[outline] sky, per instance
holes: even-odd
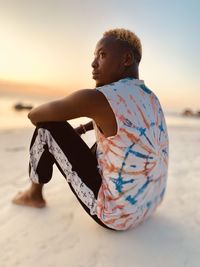
[[[173,110],[187,108],[200,109],[200,94],[199,90],[200,78],[199,72],[200,68],[200,32],[199,28],[200,22],[200,1],[196,0],[112,0],[103,0],[99,1],[91,0],[44,0],[40,1],[34,0],[0,0],[0,80],[6,80],[41,84],[64,88],[68,91],[86,88],[94,88],[95,84],[91,77],[93,55],[96,44],[106,30],[113,28],[128,28],[137,34],[141,40],[143,49],[143,57],[140,66],[140,79],[144,80],[147,86],[155,92],[166,109]]]

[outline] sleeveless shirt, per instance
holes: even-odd
[[[131,78],[125,78],[111,84],[95,88],[105,96],[113,111],[116,119],[117,127],[117,134],[106,138],[93,121],[97,143],[97,149],[96,153],[99,171],[102,177],[102,184],[98,193],[96,213],[100,220],[109,227],[118,230],[125,230],[134,227],[149,217],[155,210],[162,200],[165,192],[166,187],[168,164],[168,137],[166,124],[163,111],[159,101],[155,94],[146,86],[142,80]]]

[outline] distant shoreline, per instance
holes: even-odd
[[[46,98],[51,97],[61,97],[66,95],[73,91],[74,90],[68,90],[67,88],[61,87],[50,86],[46,85],[34,84],[23,83],[17,82],[13,82],[0,80],[0,94],[7,95],[21,96],[34,97],[42,97]]]
[[[17,99],[20,101],[22,101],[27,98],[33,100],[33,102],[38,100],[43,102],[52,100],[53,99],[64,97],[77,90],[77,89],[74,88],[70,90],[66,88],[57,86],[59,87],[38,84],[18,82],[7,81],[5,80],[0,80],[0,98],[1,96],[8,97]],[[183,115],[181,116],[195,117],[190,115],[192,114],[192,113],[190,109],[188,109],[190,112],[189,116],[184,112],[188,110],[185,107],[175,108],[174,109],[163,106],[164,113],[168,115],[176,116]],[[199,113],[198,116],[199,118]]]

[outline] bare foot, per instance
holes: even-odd
[[[22,192],[20,192],[16,195],[12,201],[12,203],[19,205],[27,206],[32,207],[38,208],[42,208],[46,206],[46,202],[42,196],[33,196],[33,195],[30,189],[27,190]]]

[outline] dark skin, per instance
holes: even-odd
[[[82,117],[87,117],[92,118],[101,129],[106,137],[111,136],[116,134],[116,129],[117,129],[115,117],[109,104],[103,94],[98,91],[89,89],[82,89],[84,90],[79,90],[68,96],[59,100],[53,101],[32,109],[28,115],[28,117],[35,126],[38,122],[49,121],[62,121]],[[97,44],[94,55],[94,60],[92,63],[93,73],[93,78],[96,82],[96,87],[102,86],[119,80],[126,77],[131,77],[138,78],[138,68],[136,64],[134,64],[134,59],[131,51],[118,40],[113,37],[103,37]]]
[[[88,117],[94,120],[103,133],[105,137],[107,137],[115,135],[117,131],[117,126],[115,116],[108,102],[103,94],[94,89],[82,89],[84,90],[79,90],[64,98],[44,104],[33,109],[29,112],[28,117],[33,124],[37,125],[38,122],[51,121],[64,121],[81,117]],[[97,43],[94,55],[94,59],[91,65],[93,69],[92,75],[96,83],[96,87],[102,86],[119,80],[128,77],[139,78],[138,73],[138,64],[134,61],[134,56],[130,48],[122,41],[118,40],[114,37],[104,37]],[[31,188],[17,195],[12,201],[16,204],[24,205],[41,208],[45,206],[45,200],[43,199],[42,190],[43,185],[39,184],[33,184],[32,182]],[[93,127],[91,122],[84,126],[90,131]],[[79,127],[75,129],[79,134],[83,133],[82,129]]]

